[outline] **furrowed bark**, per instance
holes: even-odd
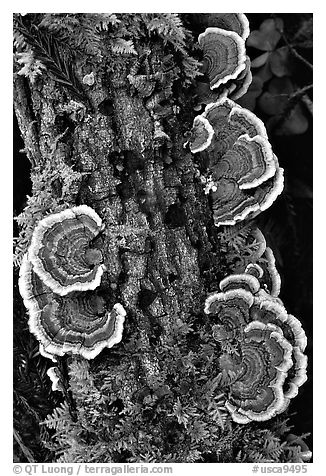
[[[175,341],[175,326],[189,322],[190,317],[202,314],[203,305],[207,292],[211,290],[211,271],[218,267],[216,236],[207,199],[196,176],[190,152],[183,147],[185,131],[190,128],[193,117],[188,105],[179,104],[178,113],[170,114],[163,130],[172,139],[167,161],[165,146],[154,145],[154,119],[146,100],[132,93],[127,77],[131,66],[126,61],[126,66],[103,74],[104,66],[92,65],[95,76],[102,79],[91,88],[83,87],[88,100],[77,107],[81,117],[73,119],[63,112],[64,106],[76,100],[66,89],[45,75],[27,90],[28,84],[18,76],[15,80],[15,110],[29,157],[34,166],[43,167],[58,153],[65,163],[84,175],[77,195],[71,197],[71,206],[84,203],[92,207],[104,219],[105,227],[98,244],[104,254],[107,271],[100,286],[109,306],[120,301],[127,311],[125,335],[137,335],[141,344],[141,352],[135,355],[135,369],[140,369],[141,378],[138,382],[139,387],[151,386],[160,380],[164,367],[158,356],[158,345],[173,345]],[[160,65],[164,54],[156,52],[155,64]],[[103,352],[98,359],[105,360],[110,352]],[[169,103],[178,102],[178,98],[170,96]],[[218,281],[218,276],[214,276],[213,284]],[[83,72],[77,73],[82,78]]]

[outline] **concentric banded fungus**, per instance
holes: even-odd
[[[240,189],[244,189],[255,188],[268,179],[274,176],[276,169],[273,152],[270,145],[266,139],[258,135],[252,138],[245,134],[237,139],[232,148],[227,151],[217,165],[213,170],[213,175],[218,179],[224,177],[236,179]]]
[[[260,284],[258,280],[252,275],[248,273],[244,273],[246,274],[231,275],[225,278],[221,281],[219,285],[222,292],[228,291],[232,289],[237,289],[242,288],[254,294],[258,292],[260,288]]]
[[[245,40],[247,39],[250,33],[249,22],[246,16],[242,13],[204,13],[200,15],[196,15],[196,22],[202,31],[208,27],[217,27],[225,30],[232,31],[236,33]],[[195,15],[194,13],[189,15]]]
[[[219,328],[215,327],[215,335],[218,328],[221,331],[223,330],[226,339],[232,339],[239,335],[247,324],[250,322],[249,311],[253,303],[253,295],[248,291],[241,289],[235,289],[222,293],[214,293],[206,299],[204,313],[217,317],[216,324]]]
[[[247,39],[250,33],[249,24],[247,17],[242,13],[224,13],[220,14],[214,14],[217,20],[217,24],[214,24],[214,26],[217,26],[226,30],[233,31],[235,32],[245,40]]]
[[[245,53],[245,41],[249,35],[249,22],[244,14],[232,13],[222,14],[205,14],[201,17],[200,28],[206,28],[205,32],[200,34],[198,40],[199,44],[203,51],[203,73],[205,73],[208,79],[208,83],[203,80],[197,81],[196,93],[198,104],[208,104],[224,97],[229,97],[234,100],[239,98],[246,93],[252,80],[250,68],[250,59]]]
[[[29,326],[30,330],[40,342],[46,354],[61,356],[66,353],[79,354],[90,360],[100,353],[103,348],[112,346],[120,341],[122,337],[124,319],[126,314],[124,308],[119,304],[115,304],[111,312],[106,311],[104,299],[93,292],[76,292],[64,297],[54,294],[50,288],[42,282],[35,272],[26,254],[21,265],[19,283],[20,293],[29,312]]]
[[[222,84],[226,84],[230,79],[235,79],[246,66],[245,44],[243,38],[233,31],[228,31],[220,28],[210,27],[203,33],[199,35],[198,40],[199,44],[203,51],[204,65],[204,70],[208,76],[211,89],[217,88]]]
[[[207,106],[204,113],[196,118],[192,132],[192,143],[200,145],[199,167],[205,169],[203,179],[210,182],[211,199],[215,226],[232,225],[246,218],[254,216],[269,207],[283,189],[283,169],[279,168],[277,159],[271,148],[264,125],[254,114],[239,106],[227,98],[224,98]],[[202,117],[208,121],[213,129],[214,133],[210,142],[203,140],[196,126],[198,122],[198,117]]]
[[[274,153],[274,158],[276,166],[276,172],[273,178],[267,181],[260,186],[256,190],[256,199],[259,204],[260,211],[264,211],[270,207],[278,196],[282,193],[284,185],[284,172],[283,168],[279,167],[277,158]]]
[[[298,389],[306,380],[307,358],[304,354],[307,340],[299,320],[287,312],[281,300],[260,288],[264,272],[258,264],[247,266],[246,273],[228,276],[220,282],[221,293],[214,293],[205,300],[205,313],[211,315],[213,338],[221,344],[221,350],[236,348],[240,359],[233,354],[223,354],[219,361],[219,366],[222,372],[231,370],[236,375],[228,385],[228,400],[225,406],[230,412],[234,421],[241,423],[266,420],[285,410],[291,399],[297,395]]]
[[[252,319],[265,323],[269,322],[278,326],[282,329],[284,336],[293,348],[293,352],[292,356],[293,362],[293,366],[289,371],[284,384],[284,392],[285,402],[284,400],[285,409],[289,403],[290,399],[295,397],[298,393],[298,389],[307,379],[306,373],[307,365],[307,358],[304,353],[307,343],[307,338],[299,320],[287,312],[280,300],[271,296],[264,291],[260,291],[255,297],[255,302],[251,309],[250,314]]]
[[[209,83],[204,82],[197,79],[195,92],[197,101],[197,105],[195,107],[196,110],[201,109],[201,105],[203,104],[207,105],[211,103],[215,102],[220,99],[227,97],[233,100],[236,100],[240,98],[247,92],[252,81],[252,76],[250,66],[250,60],[248,56],[246,58],[245,69],[240,73],[236,79],[230,80],[226,83],[219,86],[219,88],[211,90]]]
[[[244,335],[241,347],[241,364],[235,368],[238,377],[230,386],[228,400],[225,405],[235,422],[242,423],[247,423],[251,421],[264,421],[270,419],[283,410],[284,398],[282,387],[289,369],[292,365],[291,353],[293,348],[284,338],[279,328],[270,324],[264,324],[257,322],[251,322],[244,330]]]
[[[246,56],[246,61],[245,68],[240,74],[232,83],[235,87],[231,90],[226,91],[226,95],[232,100],[236,100],[240,98],[247,92],[252,81],[251,64],[250,60],[248,56]]]
[[[37,274],[52,291],[62,296],[74,291],[83,291],[96,288],[100,283],[102,274],[105,269],[100,250],[91,248],[91,243],[102,229],[102,220],[89,206],[82,205],[46,217],[38,223],[34,231],[29,250],[29,257]]]

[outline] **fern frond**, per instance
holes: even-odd
[[[202,66],[202,64],[194,58],[190,56],[187,55],[187,56],[183,58],[182,63],[185,74],[187,78],[187,82],[190,83],[194,79],[199,76],[203,75],[200,70]]]
[[[51,33],[58,39],[67,44],[76,51],[80,53],[84,52],[89,55],[101,55],[101,37],[100,33],[102,29],[107,30],[110,23],[110,15],[102,14],[71,14],[51,13],[49,14],[45,14],[41,22],[38,27]]]
[[[225,226],[220,235],[221,243],[226,244],[230,247],[234,248],[238,253],[246,244],[247,239],[252,230],[252,225],[249,223],[244,225],[242,224],[237,224],[233,226]]]
[[[179,398],[178,398],[176,402],[173,407],[173,415],[177,417],[178,422],[186,427],[187,427],[188,422],[189,420],[189,416],[185,411],[184,407],[183,407]]]
[[[97,16],[96,28],[100,31],[108,31],[109,27],[112,26],[114,27],[117,26],[121,23],[121,19],[120,21],[115,14],[101,13],[103,14],[92,14]]]
[[[246,461],[257,463],[270,463],[275,462],[271,459],[266,457],[263,453],[258,451],[259,450],[252,450],[247,452],[247,457],[248,459]]]
[[[25,25],[21,20],[16,22],[15,27],[16,31],[23,36],[33,52],[36,59],[46,66],[47,71],[49,72],[55,81],[68,87],[79,99],[84,100],[84,95],[76,76],[73,67],[73,61],[71,61],[71,53],[63,42],[61,42],[52,34],[33,25]]]
[[[215,422],[223,429],[227,418],[227,412],[224,406],[224,404],[222,405],[214,401],[209,404],[208,408],[208,412],[212,420]]]
[[[39,60],[35,58],[33,51],[30,49],[20,53],[16,53],[16,58],[18,64],[22,65],[22,68],[18,71],[17,75],[22,75],[28,78],[33,85],[35,82],[37,77],[42,74],[42,70],[46,69],[46,66]]]
[[[150,33],[154,32],[160,36],[166,43],[171,43],[176,49],[176,50],[184,52],[185,51],[185,47],[186,31],[181,20],[177,14],[173,13],[165,13],[161,14],[146,14],[150,17],[150,21],[146,23],[147,28]]]
[[[112,52],[118,54],[127,54],[125,55],[131,54],[136,55],[138,54],[135,48],[132,40],[126,40],[122,38],[117,38],[111,46]]]
[[[23,35],[14,27],[13,34],[13,41],[14,47],[17,51],[21,51],[27,48],[28,48],[28,46]]]
[[[59,407],[56,407],[51,415],[48,415],[44,421],[39,424],[45,424],[48,428],[53,429],[58,432],[64,430],[67,425],[68,424],[66,423],[71,421],[71,417],[69,411],[69,407],[67,403],[66,402],[62,402]]]

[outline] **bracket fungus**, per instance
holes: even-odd
[[[283,410],[284,402],[282,387],[288,371],[292,365],[291,352],[293,347],[283,338],[279,328],[270,324],[264,324],[257,322],[251,322],[244,330],[241,348],[241,362],[233,368],[238,376],[230,386],[228,399],[225,405],[227,409],[231,414],[233,420],[238,423],[248,423],[252,421],[264,421],[271,418]]]
[[[209,79],[211,89],[215,89],[231,80],[236,78],[246,67],[246,63],[245,44],[243,38],[233,31],[229,31],[216,27],[210,27],[198,36],[198,42],[203,52],[204,69]]]
[[[47,216],[39,222],[34,231],[28,253],[35,272],[52,291],[62,296],[74,291],[83,291],[95,289],[100,283],[102,274],[105,268],[100,250],[91,247],[92,242],[103,228],[102,221],[93,209],[85,205],[81,205]]]
[[[209,83],[205,82],[201,76],[201,80],[197,80],[195,90],[196,101],[195,110],[200,110],[203,104],[207,105],[216,101],[222,98],[227,97],[232,100],[236,100],[240,98],[248,91],[249,87],[252,82],[251,65],[250,59],[246,55],[245,67],[235,79],[229,80],[225,84],[221,84],[217,89],[211,89]]]
[[[226,30],[233,31],[239,35],[243,40],[247,39],[250,33],[249,22],[245,14],[241,13],[220,13],[218,14],[214,14],[214,26],[222,28]]]
[[[225,91],[224,92],[224,96],[228,96],[231,100],[236,100],[242,97],[248,90],[253,78],[251,71],[251,64],[250,57],[246,56],[245,68],[239,75],[236,79],[231,82],[230,86],[226,85]]]
[[[279,295],[281,287],[281,278],[276,267],[274,254],[270,247],[266,247],[266,248],[262,256],[262,260],[259,261],[259,264],[262,269],[263,277],[262,281],[269,292],[272,296],[276,297]]]
[[[81,292],[73,292],[68,295],[62,296],[53,292],[41,279],[35,271],[27,253],[24,257],[20,268],[19,287],[25,306],[29,313],[29,329],[40,342],[40,354],[53,359],[53,356],[61,356],[67,353],[78,354],[87,359],[91,359],[98,355],[105,347],[110,348],[121,340],[126,312],[121,304],[115,304],[112,310],[108,313],[103,297],[94,292],[89,291]]]
[[[220,371],[232,371],[233,378],[227,383],[227,400],[225,405],[235,422],[244,424],[253,421],[265,421],[284,411],[288,407],[290,400],[296,396],[299,388],[306,380],[307,358],[304,353],[307,341],[304,331],[299,320],[287,312],[282,302],[272,288],[272,294],[261,288],[261,281],[265,272],[258,264],[247,266],[245,273],[228,276],[220,282],[220,292],[213,293],[206,299],[204,311],[211,317],[213,338],[220,343],[222,351],[231,347],[222,344],[228,342],[233,345],[232,353],[224,352],[219,359]]]
[[[198,42],[203,52],[203,72],[208,79],[208,84],[205,80],[205,75],[197,84],[196,93],[198,104],[208,104],[222,97],[229,97],[234,100],[239,98],[246,93],[252,80],[250,68],[250,60],[246,53],[245,46],[245,42],[250,33],[248,20],[244,14],[238,13],[226,13],[222,14],[207,14],[203,16],[204,20],[200,26],[207,29],[199,35]]]
[[[270,145],[264,125],[253,113],[239,106],[227,98],[222,98],[216,102],[208,105],[203,113],[195,118],[189,141],[190,150],[194,153],[199,153],[198,160],[203,182],[210,181],[211,186],[209,187],[215,225],[233,225],[242,220],[253,217],[270,206],[283,189],[283,169],[279,167],[278,161]],[[214,132],[208,141],[208,121]],[[198,124],[206,124],[200,128]]]

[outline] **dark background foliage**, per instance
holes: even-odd
[[[301,389],[297,398],[293,400],[292,409],[296,414],[291,417],[297,432],[312,432],[312,335],[313,331],[312,296],[312,232],[312,203],[313,169],[312,140],[313,136],[312,117],[305,108],[301,108],[307,121],[307,126],[305,132],[300,134],[282,134],[273,128],[268,128],[269,137],[276,155],[285,172],[285,185],[283,194],[278,198],[274,205],[259,217],[258,224],[261,228],[276,257],[278,269],[281,275],[282,283],[281,297],[288,311],[299,317],[302,322],[308,338],[307,356],[309,360],[308,381]],[[312,14],[247,14],[251,31],[258,29],[262,22],[268,18],[281,18],[284,23],[284,38],[289,41],[297,36],[298,40],[293,42],[296,51],[303,59],[291,56],[291,69],[280,79],[288,78],[295,83],[297,92],[312,85],[312,71],[304,61],[312,62]],[[254,111],[264,121],[268,119],[257,102]],[[309,29],[309,22],[311,26],[310,31],[300,42],[298,33],[305,28]],[[248,47],[247,51],[252,61],[257,55],[258,51]],[[282,37],[277,46],[281,48],[286,44]],[[308,98],[312,100],[312,89],[309,89]],[[257,70],[253,69],[253,77]],[[264,90],[269,86],[264,84]],[[312,444],[311,436],[308,441]]]
[[[282,167],[285,171],[285,186],[284,191],[271,208],[259,216],[258,223],[274,252],[282,281],[281,298],[289,312],[297,316],[301,321],[308,337],[307,355],[309,360],[308,381],[300,390],[298,397],[291,404],[293,431],[297,434],[312,432],[312,334],[313,330],[312,313],[312,116],[309,106],[312,102],[312,72],[308,64],[312,59],[312,14],[247,14],[251,31],[258,30],[263,21],[270,18],[281,18],[284,23],[284,35],[279,41],[274,50],[286,47],[288,41],[294,43],[297,55],[291,54],[291,66],[277,78],[279,85],[291,81],[294,85],[294,94],[298,91],[301,113],[293,122],[295,128],[285,131],[282,127],[289,111],[281,111],[279,123],[275,125],[264,107],[263,94],[269,91],[270,83],[276,78],[273,74],[261,85],[260,93],[249,91],[245,102],[249,98],[251,108],[267,125],[270,141]],[[15,274],[14,308],[14,414],[15,438],[28,442],[30,447],[25,449],[35,461],[51,461],[51,453],[45,449],[40,440],[38,425],[59,403],[57,392],[51,392],[50,383],[45,373],[50,364],[37,353],[38,346],[28,330],[24,308],[18,293],[16,269]],[[26,156],[21,150],[24,146],[14,116],[14,185],[13,212],[16,217],[22,210],[26,201],[26,196],[32,192],[29,177],[30,165]],[[247,51],[252,61],[264,52],[249,46]],[[15,444],[15,457],[20,459],[23,446]],[[302,121],[306,124],[298,134],[295,129],[299,122],[302,127]],[[252,68],[253,77],[260,75],[259,68]],[[17,227],[14,223],[14,237],[19,233]],[[306,440],[312,448],[312,436]]]

